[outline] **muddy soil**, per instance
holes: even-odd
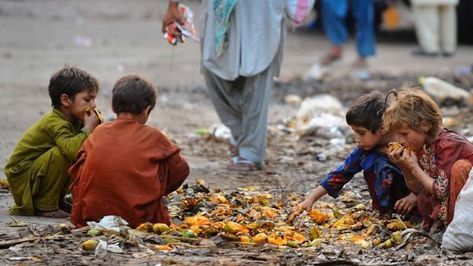
[[[157,109],[152,113],[148,124],[164,130],[181,148],[191,167],[191,174],[186,182],[191,183],[203,178],[209,187],[226,190],[255,185],[259,191],[288,191],[296,193],[302,198],[328,171],[340,163],[354,146],[347,135],[348,144],[332,152],[322,161],[316,156],[327,151],[328,140],[315,136],[299,139],[282,128],[298,111],[298,106],[285,103],[284,98],[289,93],[305,97],[326,93],[336,96],[347,107],[357,96],[374,89],[385,91],[410,83],[415,84],[420,76],[435,75],[468,90],[473,88],[473,76],[465,71],[473,61],[473,47],[462,46],[455,57],[427,59],[410,57],[410,51],[416,43],[379,42],[378,57],[371,60],[369,68],[361,71],[352,69],[348,66],[355,57],[352,44],[348,45],[342,61],[327,69],[327,75],[321,80],[303,80],[304,74],[329,46],[323,35],[305,30],[289,31],[281,76],[273,89],[270,108],[269,139],[266,167],[261,171],[242,173],[228,171],[225,167],[229,160],[226,142],[213,137],[196,134],[200,130],[219,122],[209,100],[205,86],[199,72],[199,45],[189,42],[180,47],[171,48],[161,39],[159,19],[163,14],[166,1],[143,0],[139,1],[65,1],[53,0],[31,1],[2,1],[0,5],[1,36],[8,36],[0,39],[0,118],[2,125],[0,132],[0,171],[4,165],[16,142],[28,127],[51,108],[47,93],[47,83],[51,73],[66,63],[83,67],[96,75],[102,86],[97,103],[104,111],[106,117],[113,117],[110,107],[111,87],[117,78],[127,73],[138,73],[149,77],[159,86],[160,96]],[[0,264],[14,265],[19,264],[78,265],[89,264],[160,265],[183,264],[233,265],[286,264],[294,265],[319,264],[344,265],[382,263],[389,265],[430,263],[459,265],[472,263],[472,255],[440,254],[438,247],[426,241],[420,252],[337,249],[333,250],[281,250],[270,248],[253,249],[236,246],[221,249],[191,248],[165,254],[160,252],[141,258],[126,254],[109,254],[102,258],[80,250],[80,244],[84,237],[66,234],[57,239],[48,239],[40,236],[55,232],[58,223],[68,223],[68,219],[42,219],[34,217],[15,217],[28,223],[29,227],[9,227],[6,222],[12,221],[7,209],[13,204],[9,190],[1,189],[0,194],[0,240],[12,240],[33,237],[37,239],[14,245],[0,246]],[[473,136],[472,110],[469,106],[447,102],[443,109],[446,116],[454,118],[453,127],[468,137]],[[359,194],[368,205],[368,194],[359,175],[345,188]],[[198,1],[186,1],[199,18]]]

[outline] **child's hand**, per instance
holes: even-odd
[[[414,193],[411,193],[405,197],[400,199],[395,203],[394,208],[395,211],[400,214],[405,214],[403,215],[410,213],[412,210],[417,204],[417,198]]]
[[[289,223],[290,223],[305,210],[308,214],[311,210],[314,202],[310,197],[307,197],[303,202],[298,205],[294,209],[288,217],[286,222]]]
[[[84,126],[90,133],[100,124],[100,120],[96,113],[94,112],[85,112],[84,115],[83,120]]]
[[[299,205],[291,212],[291,213],[288,217],[286,221],[286,222],[290,224],[299,214],[303,212],[304,208]]]
[[[310,212],[315,201],[316,201],[321,197],[327,194],[327,192],[324,187],[319,185],[317,188],[315,188],[309,196],[295,208],[289,216],[287,220],[288,224],[289,223],[305,210],[307,213],[311,213]]]
[[[393,143],[390,143],[387,151],[387,155],[390,160],[391,161],[397,165],[399,165],[399,163],[403,154],[404,150],[405,150],[404,147],[396,145],[390,145]]]
[[[418,167],[418,160],[416,154],[412,151],[406,148],[401,146],[400,148],[394,149],[389,149],[387,154],[389,159],[398,166],[404,170],[408,170],[410,172],[416,167]]]
[[[419,167],[417,155],[412,151],[407,149],[405,149],[400,159],[400,163],[403,168],[408,169],[409,169],[411,172],[414,168]]]

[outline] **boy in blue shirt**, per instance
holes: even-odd
[[[347,124],[351,126],[355,136],[355,141],[358,145],[345,160],[342,164],[323,178],[320,183],[304,201],[298,205],[297,210],[310,212],[314,202],[324,195],[328,194],[333,197],[337,197],[344,185],[350,181],[356,173],[363,171],[363,175],[368,187],[372,202],[373,208],[383,214],[390,214],[394,211],[401,214],[407,214],[416,206],[416,196],[410,192],[406,185],[401,171],[393,164],[389,160],[386,155],[388,143],[394,141],[392,134],[383,131],[381,127],[382,123],[382,117],[386,104],[384,95],[378,91],[374,91],[357,98],[347,112],[346,117]]]

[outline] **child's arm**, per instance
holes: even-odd
[[[305,210],[308,212],[310,212],[315,201],[316,201],[322,197],[323,196],[327,194],[327,190],[323,187],[319,185],[319,186],[316,187],[309,196],[307,196],[305,200],[297,206],[297,209],[304,210]]]
[[[167,158],[168,172],[168,178],[166,186],[166,190],[165,193],[166,195],[178,189],[186,179],[190,172],[188,164],[181,156],[179,151]]]
[[[409,189],[414,192],[418,193],[424,189],[429,193],[432,193],[432,186],[434,182],[434,179],[424,172],[420,165],[419,165],[417,157],[414,152],[407,150],[402,153],[402,155],[400,159],[400,163],[407,173],[410,173],[406,176],[409,180],[410,186],[408,185]]]
[[[428,175],[422,170],[418,164],[416,165],[418,166],[409,167],[405,168],[408,170],[400,169],[404,172],[405,171],[410,174],[405,174],[406,183],[409,189],[413,192],[417,194],[421,192],[422,190],[426,190],[428,193],[432,193],[432,188],[434,181],[434,179]]]
[[[422,173],[428,177],[420,167],[418,163],[418,160],[414,152],[408,150],[402,149],[398,149],[390,152],[388,154],[389,159],[400,168],[404,176],[406,184],[410,191],[415,192],[413,193],[418,194],[423,190],[423,186],[418,177],[422,174]]]
[[[363,157],[365,153],[361,148],[357,147],[351,153],[345,160],[344,162],[322,179],[319,186],[315,188],[309,196],[293,210],[287,221],[289,223],[299,214],[304,210],[308,212],[311,210],[313,203],[321,197],[327,194],[331,195],[333,197],[337,197],[344,185],[352,179],[354,175],[362,170],[361,163]]]
[[[77,153],[78,153],[83,143],[87,138],[89,134],[89,132],[83,129],[80,133],[76,134],[74,130],[70,124],[66,123],[57,123],[52,126],[51,131],[52,136],[57,146],[66,159],[70,161],[74,161],[77,157]]]
[[[86,140],[90,133],[92,133],[99,123],[99,120],[97,116],[94,112],[90,112],[90,114],[85,114],[83,118],[84,127],[82,129],[80,133],[76,133],[73,127],[70,123],[63,120],[54,119],[49,121],[50,125],[49,130],[57,146],[61,152],[67,160],[72,161],[76,160],[78,153],[84,141]]]
[[[297,216],[305,210],[308,214],[310,212],[315,201],[317,200],[328,193],[325,189],[324,187],[319,185],[320,186],[316,187],[308,197],[294,209],[293,209],[291,213],[288,217],[286,221],[287,223],[291,223]]]

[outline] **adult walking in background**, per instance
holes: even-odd
[[[270,91],[273,86],[273,78],[279,74],[283,53],[283,47],[285,36],[285,16],[297,24],[301,24],[303,17],[309,12],[313,5],[313,0],[260,0],[256,1],[218,0],[203,0],[201,6],[201,20],[202,70],[212,101],[220,119],[231,130],[232,138],[229,145],[232,158],[228,168],[234,170],[256,170],[263,167],[266,149],[268,104],[270,97]],[[163,19],[163,33],[171,22],[178,21],[177,1],[170,0],[168,9]]]
[[[420,49],[413,51],[413,55],[426,56],[438,56],[436,55],[452,56],[456,50],[457,42],[457,30],[456,7],[458,0],[411,0],[413,12],[415,17],[416,33]]]
[[[349,10],[355,19],[355,38],[358,57],[354,63],[355,67],[365,66],[367,58],[375,54],[374,10],[374,0],[322,0],[322,21],[324,30],[332,45],[330,50],[321,60],[321,65],[328,65],[342,57],[343,45],[348,41],[348,34],[346,20]]]

